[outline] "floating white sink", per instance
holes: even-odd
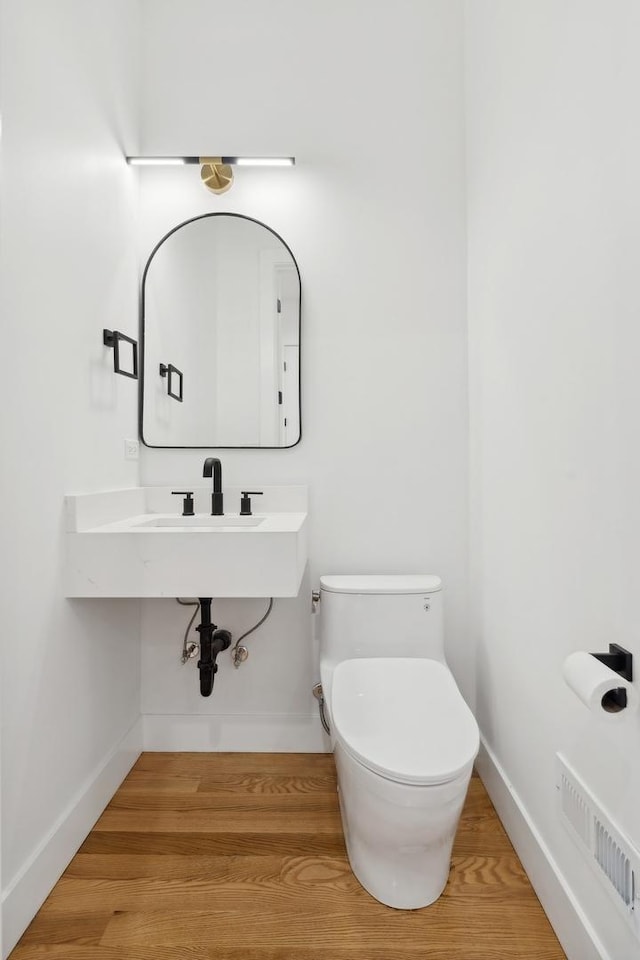
[[[264,517],[246,516],[195,516],[179,517],[155,516],[150,519],[145,519],[134,525],[144,527],[175,528],[204,530],[209,531],[230,530],[256,527],[263,522]]]
[[[278,510],[261,510],[259,515],[247,517],[231,513],[215,517],[205,513],[211,490],[196,491],[196,517],[183,517],[168,510],[175,505],[168,488],[135,488],[131,490],[66,498],[68,519],[65,596],[70,597],[290,597],[298,594],[307,559],[306,487],[265,488],[260,507],[274,505]],[[240,503],[233,489],[225,494],[225,503]]]

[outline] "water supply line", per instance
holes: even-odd
[[[231,651],[234,667],[239,668],[242,662],[246,661],[249,655],[249,650],[245,647],[240,645],[242,640],[258,629],[268,618],[272,610],[274,602],[273,596],[271,597],[266,611],[262,618],[251,628],[239,637]]]
[[[326,733],[330,736],[330,727],[326,718],[325,707],[325,701],[322,686],[320,682],[317,682],[312,688],[312,692],[314,696],[318,701],[320,718],[323,727]]]
[[[199,644],[195,642],[188,643],[189,633],[199,611],[200,605],[200,601],[196,599],[188,600],[180,598],[176,598],[178,604],[185,606],[191,606],[196,608],[188,624],[184,635],[181,658],[181,662],[185,664],[191,659],[195,658],[199,653]]]

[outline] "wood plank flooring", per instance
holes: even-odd
[[[416,911],[395,911],[380,904],[362,889],[348,867],[337,801],[333,756],[324,754],[175,754],[143,753],[13,952],[10,960],[563,960],[564,955],[478,777],[472,779],[455,846],[449,883],[442,897],[430,907]]]

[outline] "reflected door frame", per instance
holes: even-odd
[[[282,444],[283,430],[283,371],[284,365],[283,346],[280,333],[280,316],[279,305],[281,301],[279,285],[279,273],[283,270],[295,270],[288,258],[274,250],[267,250],[260,253],[260,446],[277,447]]]

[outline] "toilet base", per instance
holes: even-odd
[[[337,741],[334,749],[338,778],[341,816],[349,860],[355,875],[364,888],[379,902],[397,909],[416,909],[427,906],[437,900],[445,888],[449,874],[451,851],[472,770],[472,764],[458,777],[449,783],[425,786],[407,785],[387,780],[364,767]]]

